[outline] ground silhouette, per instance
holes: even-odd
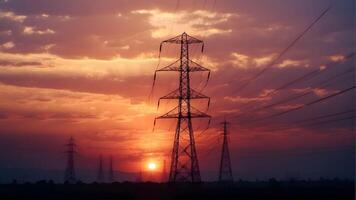
[[[145,183],[133,183],[129,182],[106,184],[101,184],[95,183],[87,184],[79,182],[75,184],[56,184],[51,181],[40,181],[36,183],[29,183],[19,184],[15,182],[11,184],[4,184],[0,185],[0,199],[96,199],[100,200],[123,199],[140,199],[151,200],[184,199],[202,199],[206,200],[213,199],[220,199],[259,200],[263,199],[286,200],[354,200],[354,182],[349,180],[329,180],[307,181],[278,181],[273,178],[268,181],[257,181],[253,182],[245,181],[238,181],[234,183],[216,183],[212,182],[208,183],[192,184],[176,184],[154,183],[149,182]]]

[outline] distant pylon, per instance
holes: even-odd
[[[98,168],[97,181],[98,183],[102,183],[104,181],[104,177],[103,164],[103,158],[101,154],[99,157],[99,164]]]
[[[110,156],[109,171],[108,177],[109,181],[108,179],[109,183],[115,182],[114,181],[115,177],[114,176],[113,161],[113,158],[114,157]]]
[[[228,132],[227,127],[228,123],[226,120],[222,123],[223,125],[223,142],[221,156],[219,174],[219,182],[233,182],[233,180],[231,164],[229,149],[228,144]]]
[[[141,168],[136,178],[136,182],[142,182],[143,180],[143,173]]]
[[[202,41],[190,36],[184,32],[184,33],[180,35],[162,42],[160,46],[160,53],[162,49],[162,44],[167,43],[177,44],[180,45],[180,57],[178,60],[167,66],[155,71],[153,86],[155,82],[157,72],[171,71],[175,71],[179,73],[179,88],[160,98],[158,102],[158,108],[159,106],[160,100],[167,99],[178,99],[178,106],[167,113],[155,119],[167,119],[177,119],[177,122],[171,159],[169,178],[169,182],[200,182],[201,178],[200,173],[193,131],[192,120],[194,118],[209,118],[209,123],[211,117],[195,108],[191,104],[191,99],[208,99],[208,108],[209,106],[210,98],[191,88],[190,72],[209,72],[207,80],[209,80],[210,70],[189,59],[189,45],[196,44],[202,44],[202,53],[204,48],[204,43]]]
[[[73,137],[70,137],[70,138],[67,144],[66,143],[67,148],[67,152],[66,150],[67,156],[67,165],[66,167],[64,181],[68,183],[74,183],[77,181],[76,178],[74,163],[74,154],[76,153],[75,149],[76,145]]]
[[[161,181],[162,183],[167,182],[167,176],[166,165],[166,161],[164,158],[163,162],[162,171]]]

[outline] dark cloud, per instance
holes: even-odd
[[[89,114],[77,113],[61,112],[37,111],[16,111],[10,110],[6,111],[1,109],[0,113],[1,119],[21,119],[21,120],[25,119],[38,120],[63,120],[74,121],[80,119],[92,119],[97,118],[97,116]]]
[[[34,62],[15,62],[4,60],[0,60],[0,66],[5,66],[16,67],[31,66],[42,67],[42,63],[40,62],[32,61]]]

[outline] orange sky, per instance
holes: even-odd
[[[199,47],[191,47],[191,57],[204,66],[212,70],[212,77],[208,86],[203,88],[206,74],[193,76],[193,87],[200,89],[212,99],[210,113],[213,117],[212,127],[201,136],[199,132],[207,126],[205,121],[197,122],[197,145],[203,171],[215,171],[217,166],[215,162],[219,155],[219,122],[226,116],[246,112],[240,107],[251,101],[257,106],[268,104],[284,97],[312,89],[313,93],[310,97],[276,107],[266,111],[252,114],[241,120],[231,119],[231,144],[233,163],[238,174],[246,173],[250,177],[260,177],[259,171],[254,168],[264,161],[249,155],[266,156],[270,162],[263,172],[267,175],[276,175],[278,163],[289,158],[284,152],[300,153],[313,161],[313,166],[301,164],[296,168],[293,160],[287,160],[283,170],[289,169],[308,173],[326,164],[325,158],[311,159],[309,152],[335,148],[340,151],[332,155],[331,159],[346,157],[340,162],[350,165],[346,158],[350,153],[352,122],[348,121],[314,128],[302,127],[292,130],[271,133],[263,132],[260,128],[292,123],[297,120],[345,110],[351,107],[352,96],[348,94],[319,106],[259,125],[247,126],[244,122],[266,114],[285,110],[341,90],[353,83],[353,75],[335,81],[332,86],[325,88],[316,87],[313,81],[286,89],[270,98],[264,98],[265,93],[309,71],[335,65],[339,66],[331,74],[325,74],[324,79],[351,66],[343,57],[352,50],[352,0],[339,1],[323,20],[317,25],[279,62],[265,75],[242,93],[234,93],[238,85],[270,62],[329,4],[325,1],[264,1],[209,0],[205,1],[151,1],[113,1],[84,0],[53,2],[39,1],[32,5],[29,1],[10,0],[0,3],[0,137],[6,145],[0,150],[10,153],[1,157],[0,162],[5,167],[53,168],[61,169],[64,164],[63,145],[69,136],[74,136],[78,144],[79,159],[78,166],[85,168],[96,168],[96,159],[99,154],[115,156],[117,170],[136,172],[149,160],[154,160],[160,170],[163,159],[169,160],[175,125],[173,121],[159,121],[154,133],[152,131],[154,118],[174,107],[174,102],[162,103],[158,111],[156,107],[157,98],[177,88],[177,75],[159,74],[153,96],[149,98],[153,75],[158,63],[162,67],[176,60],[179,48],[169,45],[164,47],[160,63],[158,59],[159,42],[185,32],[205,41],[205,53],[201,55]],[[339,167],[331,167],[317,175],[349,176],[349,168],[345,174]],[[50,161],[46,163],[39,161],[42,156]],[[204,106],[204,102],[197,102],[195,106]]]

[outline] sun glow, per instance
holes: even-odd
[[[157,163],[152,162],[148,163],[148,166],[147,166],[149,170],[153,171],[156,170],[157,166],[156,164]]]

